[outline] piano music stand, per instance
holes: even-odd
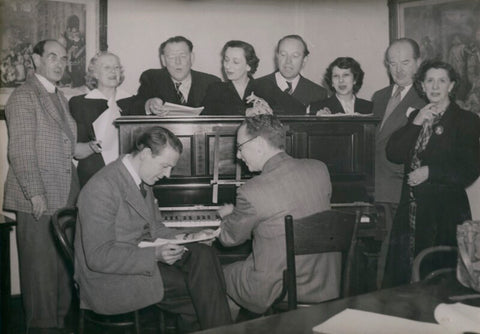
[[[237,127],[214,127],[213,129],[215,133],[214,150],[213,154],[214,160],[214,165],[213,178],[210,182],[213,187],[212,192],[212,203],[218,203],[218,193],[219,185],[232,185],[239,186],[246,182],[241,179],[241,167],[240,163],[236,160],[236,167],[235,180],[220,180],[219,177],[220,150],[220,139],[221,135],[231,135],[236,133]]]

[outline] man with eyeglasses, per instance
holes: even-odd
[[[287,35],[280,39],[277,44],[275,56],[277,71],[268,75],[258,79],[257,81],[262,82],[266,80],[273,81],[282,92],[291,96],[301,102],[305,108],[313,102],[327,97],[327,90],[321,86],[304,77],[300,73],[308,59],[309,51],[306,43],[300,35]]]
[[[140,85],[136,98],[135,107],[139,113],[144,111],[148,114],[164,115],[168,112],[163,105],[167,102],[193,107],[200,107],[202,103],[209,85],[214,82],[220,82],[219,78],[213,75],[201,72],[195,71],[191,69],[194,62],[193,43],[183,36],[176,36],[168,39],[160,45],[159,52],[160,61],[163,67],[162,69],[150,69],[142,73],[140,79]]]
[[[64,319],[69,309],[71,298],[71,286],[68,271],[54,241],[50,226],[50,220],[55,211],[62,207],[74,205],[79,189],[77,173],[71,159],[76,156],[77,129],[75,121],[70,114],[65,96],[55,86],[62,77],[67,63],[67,55],[64,47],[57,40],[42,40],[33,49],[34,74],[30,74],[23,85],[15,89],[8,101],[5,110],[9,136],[8,155],[10,165],[5,185],[4,209],[16,212],[19,259],[20,281],[26,324],[26,333],[60,333],[64,325]]]
[[[290,214],[295,218],[301,218],[317,212],[330,209],[331,185],[328,169],[323,162],[316,160],[291,158],[285,151],[285,128],[274,115],[261,114],[244,120],[237,133],[237,158],[243,160],[251,172],[262,172],[248,181],[237,190],[236,205],[226,204],[219,209],[219,214],[222,218],[219,240],[225,247],[240,245],[247,240],[253,239],[253,252],[246,260],[227,265],[224,270],[228,295],[234,303],[251,312],[258,314],[264,313],[281,293],[282,285],[282,273],[286,266],[285,249],[284,216]],[[303,301],[321,301],[338,297],[339,292],[340,254],[325,254],[304,256],[297,261],[297,274],[298,294]]]

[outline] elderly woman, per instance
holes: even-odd
[[[209,86],[203,104],[205,108],[201,115],[244,115],[248,116],[265,113],[270,113],[305,114],[304,106],[289,96],[285,96],[276,86],[273,82],[269,82],[260,84],[253,79],[253,75],[256,71],[259,63],[259,59],[256,55],[253,46],[243,41],[232,40],[226,43],[221,52],[223,71],[228,80],[227,82],[215,83]]]
[[[371,114],[373,105],[372,102],[355,97],[363,83],[364,73],[359,63],[352,58],[348,57],[339,57],[332,62],[328,67],[324,76],[324,80],[330,89],[334,94],[329,98],[311,103],[307,110],[307,113],[315,115],[334,114],[338,113],[349,114]]]
[[[108,52],[100,52],[91,59],[88,68],[86,78],[86,85],[91,90],[88,94],[72,97],[69,103],[70,111],[77,124],[78,140],[75,158],[79,159],[78,172],[81,186],[85,185],[91,176],[103,167],[105,163],[101,153],[102,149],[102,143],[96,140],[99,134],[95,134],[93,124],[97,118],[107,110],[117,109],[121,114],[131,114],[132,98],[128,94],[117,88],[124,81],[123,69],[119,57],[112,53]]]
[[[456,226],[471,218],[470,208],[465,189],[479,176],[480,170],[479,144],[480,128],[480,121],[477,115],[461,109],[454,103],[454,93],[458,78],[451,65],[440,61],[426,61],[420,67],[416,80],[429,102],[424,108],[410,112],[408,123],[392,135],[387,145],[387,157],[390,161],[405,165],[404,181],[400,203],[393,226],[385,279],[390,279],[393,285],[409,282],[412,260],[423,249],[437,245],[456,245]],[[432,263],[429,269],[438,268],[439,263]],[[439,261],[445,261],[442,257],[438,257]]]

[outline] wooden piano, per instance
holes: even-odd
[[[223,185],[214,180],[215,158],[220,180],[234,181],[240,176],[244,180],[253,176],[245,166],[237,167],[235,147],[236,131],[244,117],[231,116],[163,117],[149,116],[125,116],[116,120],[120,138],[120,153],[130,152],[136,132],[146,127],[161,126],[169,129],[178,136],[185,148],[170,178],[159,181],[153,188],[160,207],[182,207],[182,213],[164,213],[168,221],[179,219],[186,220],[203,216],[185,211],[183,207],[219,205],[226,203],[234,203],[236,192],[235,182],[227,182]],[[329,117],[305,116],[280,116],[281,121],[288,127],[286,143],[286,150],[292,157],[318,159],[327,164],[330,173],[333,188],[332,197],[332,207],[355,212],[360,210],[362,216],[358,237],[383,240],[385,230],[383,212],[373,204],[374,182],[374,173],[375,129],[379,120],[369,116],[351,116]],[[214,184],[218,184],[218,195],[214,196]],[[218,204],[211,200],[215,197],[218,199]],[[217,151],[215,149],[217,135]]]

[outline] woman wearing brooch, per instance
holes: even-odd
[[[102,143],[97,140],[100,135],[95,133],[93,123],[105,112],[115,110],[119,115],[127,115],[132,113],[132,99],[131,95],[117,88],[124,80],[123,68],[118,57],[114,54],[109,52],[100,52],[91,59],[87,69],[86,82],[87,87],[91,90],[88,94],[72,97],[69,102],[70,111],[77,124],[78,140],[77,147],[81,153],[75,156],[79,161],[77,171],[82,188],[93,175],[110,161],[105,161],[102,155],[102,151],[107,143]],[[118,135],[109,139],[118,141]]]
[[[435,245],[456,245],[456,226],[471,218],[470,208],[465,188],[476,180],[480,172],[479,142],[480,130],[480,120],[477,115],[462,109],[454,102],[454,94],[458,78],[452,66],[442,61],[426,61],[421,66],[417,74],[416,83],[424,93],[429,102],[426,106],[411,113],[407,124],[392,135],[386,147],[387,158],[394,163],[404,164],[404,181],[401,199],[392,229],[390,246],[385,276],[395,281],[393,285],[409,282],[413,258],[422,250]],[[440,255],[436,257],[437,261],[431,263],[427,266],[433,270],[448,259]]]

